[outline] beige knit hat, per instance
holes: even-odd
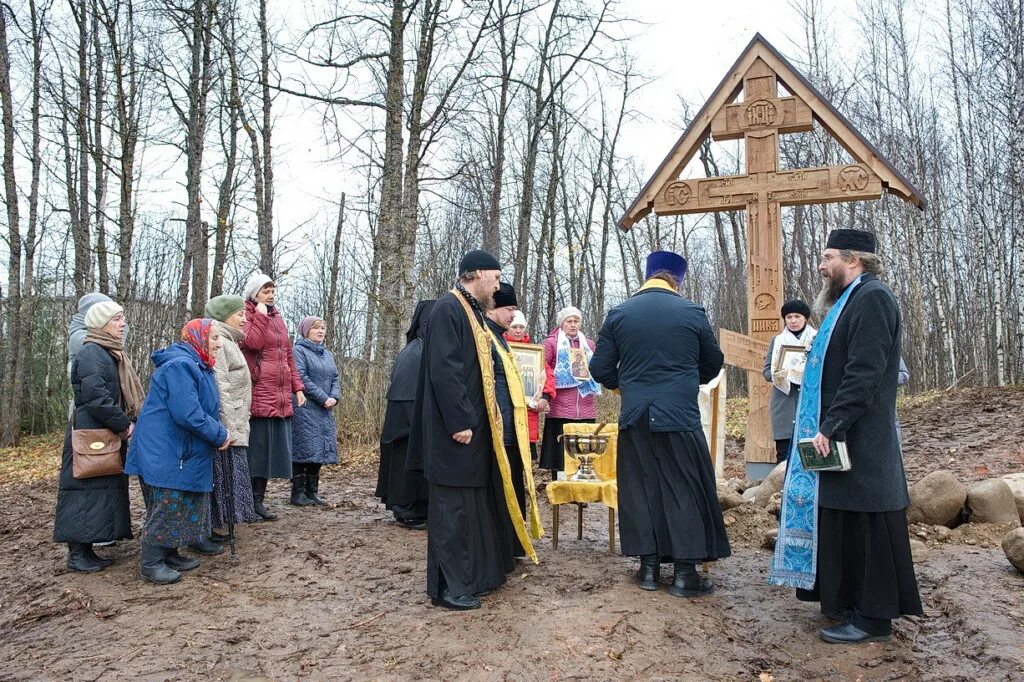
[[[85,326],[90,329],[99,329],[103,327],[114,317],[119,313],[123,313],[123,307],[114,301],[101,301],[93,305],[89,309],[85,316],[84,321]]]

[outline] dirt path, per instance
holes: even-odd
[[[54,481],[3,490],[0,572],[0,679],[484,679],[859,679],[1023,679],[1024,670],[1024,576],[1013,571],[998,550],[956,546],[935,550],[918,568],[927,616],[899,623],[893,642],[853,647],[822,644],[815,632],[828,621],[784,590],[765,585],[769,552],[745,547],[712,569],[719,591],[706,600],[678,600],[661,591],[647,594],[630,585],[633,560],[608,554],[606,517],[600,505],[587,510],[584,541],[574,539],[575,513],[565,512],[560,550],[551,552],[549,538],[540,541],[541,565],[522,565],[506,586],[487,597],[481,611],[452,613],[430,607],[424,592],[425,534],[396,527],[371,495],[370,476],[342,468],[323,483],[330,498],[345,501],[331,509],[301,510],[283,505],[283,486],[272,491],[282,520],[242,529],[241,562],[234,567],[225,556],[209,559],[175,586],[158,587],[142,583],[136,574],[137,542],[123,542],[112,551],[119,561],[107,571],[90,575],[72,574],[63,567],[63,550],[49,542]],[[143,508],[136,489],[133,501],[137,515]],[[544,504],[545,528],[550,528],[549,508]]]

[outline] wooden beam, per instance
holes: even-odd
[[[763,195],[764,200],[776,202],[784,206],[841,202],[880,198],[882,191],[882,180],[865,164],[852,164],[847,166],[834,166],[797,170],[675,181],[665,186],[654,200],[654,212],[659,215],[678,215],[743,209]]]
[[[725,357],[726,364],[753,372],[760,373],[763,368],[764,360],[767,354],[769,342],[764,341],[729,330],[719,328],[719,340],[721,349]]]
[[[743,138],[747,131],[774,128],[781,133],[791,133],[811,131],[813,123],[813,115],[811,110],[801,99],[794,97],[783,97],[757,100],[728,105],[719,110],[712,121],[711,136],[716,142]]]

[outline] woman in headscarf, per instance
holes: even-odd
[[[546,364],[554,372],[556,394],[550,402],[550,410],[546,416],[541,450],[540,467],[551,470],[552,481],[564,468],[564,456],[562,444],[559,440],[565,423],[594,423],[596,416],[596,396],[601,394],[601,388],[590,375],[589,364],[596,345],[581,332],[582,314],[578,307],[568,306],[557,313],[557,326],[551,331],[544,344]]]
[[[144,481],[147,515],[142,531],[140,555],[140,574],[144,580],[160,584],[174,583],[181,578],[181,572],[197,567],[198,560],[179,556],[177,548],[183,546],[193,547],[206,545],[210,526],[209,494],[212,488],[214,450],[226,450],[231,444],[230,434],[220,422],[220,398],[213,370],[216,355],[222,343],[212,319],[193,319],[182,328],[181,340],[152,354],[151,359],[156,367],[128,454],[125,473],[137,475]]]
[[[811,313],[810,307],[802,300],[795,299],[785,302],[780,311],[786,327],[782,333],[772,338],[769,344],[763,368],[764,379],[773,384],[770,397],[770,412],[773,435],[776,445],[776,463],[787,460],[794,428],[795,416],[803,374],[803,366],[776,369],[782,349],[787,346],[798,346],[809,348],[818,331],[808,323]]]
[[[71,367],[71,380],[74,404],[64,443],[53,535],[54,541],[68,544],[68,568],[81,572],[100,571],[111,563],[112,559],[99,557],[93,550],[92,544],[132,538],[127,476],[120,474],[82,479],[73,478],[72,429],[108,429],[122,437],[121,456],[125,455],[126,443],[134,428],[133,419],[138,415],[144,396],[142,385],[123,347],[125,316],[121,306],[111,300],[92,304],[83,320],[87,331]]]
[[[393,514],[397,523],[407,528],[420,530],[426,527],[428,500],[427,484],[422,471],[421,458],[417,452],[415,458],[409,449],[419,449],[409,439],[417,381],[419,376],[423,337],[434,300],[425,300],[417,303],[410,326],[406,334],[407,344],[397,356],[392,370],[390,384],[386,395],[387,405],[380,440],[380,459],[375,494]],[[407,463],[414,459],[416,469],[409,469]]]
[[[295,365],[307,398],[304,405],[296,405],[293,422],[292,481],[291,504],[300,506],[325,505],[326,501],[318,495],[321,466],[337,464],[337,428],[332,410],[337,404],[340,394],[339,374],[333,355],[325,346],[326,324],[322,318],[307,315],[299,324],[297,341],[293,350]]]
[[[250,413],[250,433],[248,455],[255,512],[266,521],[277,520],[277,514],[267,509],[263,503],[269,478],[288,479],[292,477],[292,441],[293,393],[298,407],[305,404],[304,387],[296,369],[289,335],[283,318],[276,305],[276,285],[270,277],[262,273],[255,273],[248,280],[244,290],[246,323],[245,335],[239,342],[251,373],[253,385]]]
[[[220,422],[231,434],[231,445],[227,450],[215,452],[213,463],[213,489],[211,493],[211,522],[214,529],[226,527],[229,523],[236,524],[256,521],[261,518],[255,513],[247,454],[249,438],[249,417],[252,392],[251,374],[238,342],[244,337],[245,314],[243,297],[231,295],[223,295],[211,299],[207,304],[205,313],[212,319],[221,339],[221,346],[214,356],[214,374],[217,382],[221,405]],[[227,540],[227,536],[214,531],[210,538],[217,543]]]

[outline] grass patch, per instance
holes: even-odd
[[[27,483],[59,476],[64,433],[54,433],[37,436],[24,437],[19,445],[14,447],[0,448],[0,487],[18,483]]]

